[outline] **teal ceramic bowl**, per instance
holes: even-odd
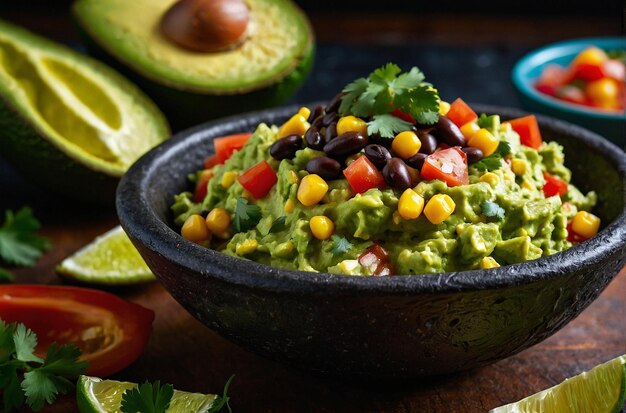
[[[533,87],[545,66],[551,63],[567,66],[579,52],[592,45],[607,50],[621,49],[626,51],[626,37],[599,37],[597,38],[585,38],[565,41],[552,44],[536,50],[526,55],[515,64],[512,74],[512,80],[524,109],[533,112],[540,112],[582,126],[595,132],[616,144],[620,147],[626,149],[626,114],[603,111],[566,102],[541,93]]]

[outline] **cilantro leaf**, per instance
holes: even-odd
[[[3,268],[0,268],[0,284],[13,282],[15,279],[13,274],[7,270]]]
[[[269,230],[269,233],[273,233],[280,232],[286,229],[287,228],[286,221],[286,216],[283,215],[275,219],[272,224]]]
[[[45,403],[51,404],[55,401],[58,394],[66,394],[73,386],[69,380],[60,376],[56,376],[45,370],[40,368],[24,373],[24,379],[20,385],[26,397],[26,402],[33,410],[37,411],[44,407]]]
[[[405,91],[410,89],[423,82],[425,78],[424,74],[416,67],[412,67],[410,71],[402,74],[392,81],[392,86],[396,93],[397,94],[401,94]]]
[[[368,135],[379,133],[381,137],[392,138],[398,133],[403,131],[410,130],[412,124],[397,117],[389,114],[382,114],[380,115],[375,115],[371,121],[367,123],[367,129]]]
[[[229,413],[233,413],[229,404],[230,397],[227,394],[230,384],[234,377],[234,375],[232,375],[225,384],[222,396],[217,396],[209,409],[207,413],[216,413],[220,411],[225,405],[227,408]]]
[[[491,171],[499,169],[502,167],[502,159],[511,153],[511,147],[509,143],[501,140],[496,150],[492,155],[488,156],[473,164],[471,166],[475,168],[479,171]]]
[[[333,243],[332,254],[335,256],[348,252],[354,245],[348,241],[345,237],[336,235],[332,235],[331,239]]]
[[[19,323],[17,326],[13,335],[14,346],[17,360],[25,362],[36,362],[41,363],[43,360],[33,354],[35,348],[37,344],[37,338],[35,333],[31,330],[26,328],[24,324]]]
[[[261,218],[261,208],[256,205],[249,205],[247,200],[240,196],[238,196],[235,210],[234,225],[237,232],[245,232],[257,225]]]
[[[0,258],[8,263],[23,266],[32,266],[45,250],[49,248],[49,241],[45,238],[34,234],[40,227],[40,223],[35,219],[30,208],[24,207],[14,214],[10,209],[5,212],[5,221],[2,227],[0,227]]]
[[[347,113],[353,104],[355,100],[367,90],[369,83],[367,79],[363,78],[359,78],[344,87],[345,88],[341,91],[346,94],[342,97],[341,102],[339,109],[338,109],[340,113]]]
[[[78,361],[81,354],[80,349],[74,345],[69,345],[57,346],[54,342],[49,348],[42,367],[41,369],[55,375],[71,377],[77,376],[83,373],[86,368],[88,363],[85,361]]]
[[[481,210],[482,209],[482,214],[489,218],[494,218],[498,220],[504,219],[505,211],[501,206],[494,202],[487,201],[482,204]]]
[[[121,408],[121,412],[126,413],[165,413],[169,406],[174,392],[173,386],[170,384],[161,385],[159,380],[152,384],[147,381],[135,388],[129,389],[125,391],[122,397]]]
[[[23,392],[20,385],[20,377],[17,370],[18,370],[19,366],[15,364],[5,364],[0,366],[0,392],[3,396],[3,402],[4,412],[8,412],[14,409],[18,409],[23,405],[25,400]]]
[[[422,84],[410,90],[410,93],[404,93],[397,95],[394,101],[395,105],[411,115],[418,123],[430,125],[437,122],[439,114],[439,97],[436,89],[428,85]]]
[[[495,153],[500,155],[503,158],[510,154],[512,150],[510,144],[506,141],[500,141]]]
[[[0,363],[7,361],[15,351],[15,347],[13,335],[15,330],[15,323],[7,324],[2,320],[0,318]],[[0,379],[2,376],[0,374]]]

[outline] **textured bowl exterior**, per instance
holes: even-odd
[[[596,237],[567,251],[537,260],[492,269],[437,274],[388,277],[357,277],[286,270],[224,255],[186,241],[170,227],[173,195],[187,189],[186,175],[201,167],[203,159],[212,151],[212,139],[225,134],[251,130],[260,122],[279,123],[297,110],[295,106],[243,115],[212,122],[181,133],[148,153],[129,170],[118,187],[117,206],[121,224],[162,284],[193,316],[228,339],[256,353],[302,369],[329,374],[366,377],[410,377],[450,373],[485,365],[516,353],[545,339],[574,318],[595,299],[624,265],[626,260],[626,155],[603,138],[582,128],[538,115],[544,138],[561,142],[576,182],[583,190],[596,189],[600,198],[596,211],[603,219],[604,227]],[[502,108],[472,105],[478,112],[499,113],[505,118],[524,116],[524,112]]]
[[[547,64],[556,64],[565,67],[573,60],[576,55],[587,47],[593,45],[606,50],[626,50],[626,37],[609,37],[607,38],[587,38],[571,40],[551,44],[531,52],[518,61],[513,69],[512,80],[523,107],[527,110],[541,113],[582,126],[595,132],[615,143],[622,148],[626,148],[626,114],[589,109],[579,105],[559,100],[541,93],[532,86]]]

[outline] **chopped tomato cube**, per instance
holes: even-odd
[[[226,136],[214,139],[214,145],[215,151],[217,158],[218,164],[223,164],[226,160],[230,158],[234,151],[241,149],[247,141],[252,135],[252,133],[240,133]]]
[[[477,115],[461,98],[457,98],[451,105],[449,110],[446,115],[449,119],[459,127],[460,127],[476,119],[477,119]]]
[[[408,113],[404,112],[399,109],[394,109],[390,114],[394,116],[410,123],[415,124],[416,122],[414,118]]]
[[[542,143],[542,139],[535,115],[526,116],[508,121],[508,122],[512,127],[520,136],[520,140],[523,145],[536,149],[538,149]]]
[[[208,191],[208,184],[209,180],[213,177],[213,171],[210,169],[204,169],[199,175],[196,185],[194,193],[193,202],[202,202],[206,196]]]
[[[549,173],[544,172],[544,178],[546,182],[543,187],[543,191],[546,197],[549,197],[557,195],[561,196],[566,194],[568,189],[568,184],[564,181],[558,177]]]
[[[348,166],[343,172],[343,173],[354,192],[358,193],[362,193],[372,188],[377,188],[384,184],[384,178],[382,174],[371,162],[366,156],[361,156],[356,160],[348,165]]]
[[[208,157],[207,157],[204,162],[204,169],[210,169],[219,164],[218,158],[217,155],[212,155]]]
[[[269,163],[263,160],[246,171],[237,178],[240,184],[257,199],[265,197],[276,183],[278,179],[276,174]]]
[[[360,265],[368,269],[373,276],[384,276],[395,275],[396,271],[394,266],[390,259],[388,252],[383,247],[375,243],[369,247],[357,258]]]
[[[428,180],[432,180],[436,179],[444,181],[449,186],[454,186],[465,185],[469,183],[467,158],[465,153],[458,147],[452,147],[434,153],[428,156],[425,160],[421,170],[421,178]]]

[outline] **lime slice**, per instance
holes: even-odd
[[[77,385],[77,403],[81,413],[99,413],[120,412],[120,408],[123,394],[126,390],[137,387],[136,383],[113,381],[115,380],[103,380],[99,378],[86,376],[80,376]],[[216,395],[208,394],[193,393],[174,390],[174,393],[166,413],[174,413],[178,412],[189,413],[197,413],[206,412],[210,409],[217,397]]]
[[[626,354],[574,377],[570,378],[555,386],[530,396],[517,402],[493,409],[490,413],[618,413],[624,405],[626,397]]]
[[[61,276],[82,282],[105,285],[124,285],[140,283],[155,280],[154,276],[121,227],[118,226],[98,237],[92,242],[64,260],[57,266],[56,270]]]

